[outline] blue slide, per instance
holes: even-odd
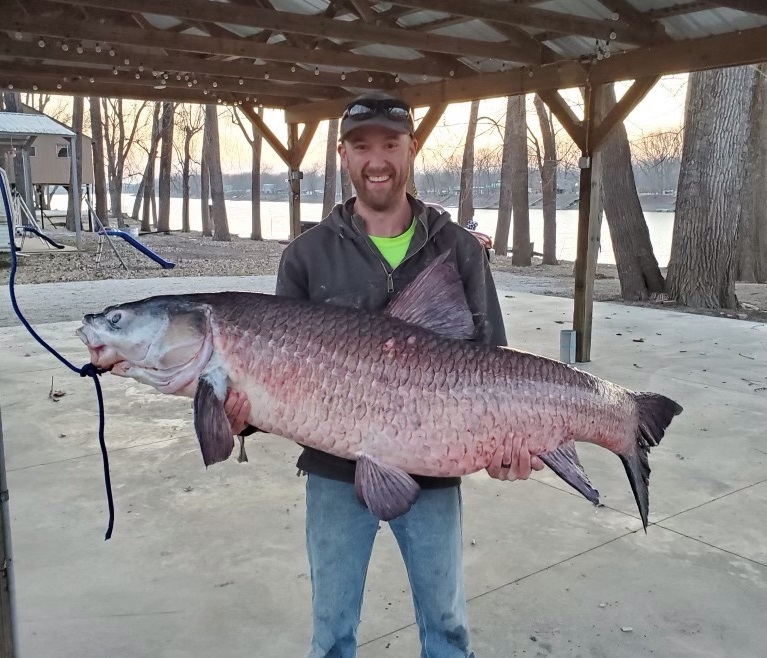
[[[103,232],[110,237],[119,237],[151,259],[159,264],[164,269],[170,269],[175,267],[175,263],[166,260],[125,232],[117,229],[107,229]]]
[[[35,235],[47,243],[51,246],[57,249],[64,249],[64,245],[57,242],[34,227],[32,226],[22,226],[23,230],[31,233]]]

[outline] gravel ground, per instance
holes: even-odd
[[[100,263],[96,263],[96,238],[85,232],[81,252],[45,252],[20,256],[16,280],[18,298],[30,320],[40,323],[79,319],[83,313],[102,308],[110,304],[162,293],[179,293],[239,289],[274,292],[274,280],[285,243],[274,241],[257,242],[236,237],[230,242],[214,242],[198,233],[165,235],[155,234],[141,235],[141,242],[177,265],[173,269],[164,270],[120,239],[113,242],[130,270],[125,272],[107,244]],[[516,291],[572,298],[574,286],[572,261],[553,266],[537,263],[530,267],[513,267],[509,259],[498,257],[492,267],[497,289],[504,291]],[[755,307],[724,312],[682,308],[673,304],[653,302],[642,305],[670,307],[679,310],[734,317],[746,315],[749,320],[767,321],[767,284],[737,284],[738,299]],[[620,301],[620,288],[615,265],[598,265],[593,296],[598,301]],[[8,326],[16,322],[11,310],[7,294],[3,294],[0,303],[0,326]],[[8,254],[0,254],[0,284],[8,281]],[[66,244],[74,244],[72,235],[52,233],[54,238]]]

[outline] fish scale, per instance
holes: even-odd
[[[363,452],[385,463],[402,465],[410,474],[456,476],[481,470],[489,464],[498,447],[522,439],[532,454],[554,450],[561,442],[577,436],[597,442],[621,433],[629,439],[635,408],[628,393],[601,389],[595,377],[540,357],[512,350],[500,350],[461,340],[444,338],[385,316],[361,317],[350,309],[268,298],[254,301],[246,296],[241,304],[232,305],[229,300],[211,302],[216,351],[224,355],[232,388],[245,392],[251,403],[250,424],[321,450],[352,459]],[[596,437],[590,427],[596,423],[600,429]]]

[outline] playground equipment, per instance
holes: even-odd
[[[97,243],[96,260],[97,264],[101,262],[103,251],[104,242],[107,242],[125,270],[129,269],[116,248],[111,238],[116,237],[120,238],[152,260],[157,263],[164,269],[170,269],[176,266],[174,263],[163,258],[137,240],[127,232],[117,229],[106,228],[92,206],[88,197],[86,196],[85,201],[90,211],[94,223],[94,227],[97,231],[99,238]]]

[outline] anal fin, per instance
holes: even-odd
[[[204,375],[199,379],[194,400],[194,425],[202,453],[204,463],[206,467],[229,458],[234,448],[234,440],[224,407],[224,400],[217,395],[213,385]]]
[[[367,455],[363,455],[358,458],[355,473],[355,494],[360,503],[369,509],[372,514],[381,520],[388,521],[400,516],[408,511],[419,495],[420,488],[413,478],[399,468],[383,465]]]
[[[574,441],[570,440],[561,444],[556,450],[538,455],[544,463],[561,478],[594,504],[599,504],[599,492],[593,488],[579,460],[575,447]]]

